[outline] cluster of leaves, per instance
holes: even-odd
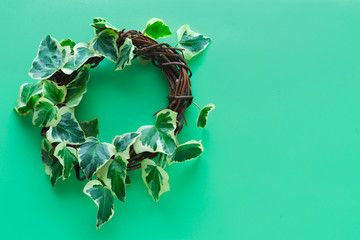
[[[90,180],[84,187],[84,193],[91,197],[98,207],[97,224],[97,229],[113,216],[114,196],[125,202],[126,190],[126,185],[130,183],[130,179],[127,173],[127,168],[131,146],[137,154],[142,152],[161,153],[157,164],[152,160],[146,159],[141,162],[143,180],[154,200],[158,201],[160,196],[169,189],[169,177],[165,170],[166,165],[188,161],[198,157],[203,151],[201,141],[189,141],[179,145],[175,135],[177,113],[168,109],[162,110],[157,114],[155,124],[150,126],[142,126],[137,131],[116,136],[111,144],[100,142],[98,138],[98,122],[97,118],[82,122],[78,122],[75,116],[75,108],[80,102],[87,89],[89,77],[90,64],[86,64],[89,58],[96,56],[104,57],[116,63],[116,70],[122,70],[126,65],[130,65],[134,55],[134,46],[128,37],[118,49],[116,43],[119,30],[103,18],[94,18],[93,24],[95,31],[95,37],[88,43],[76,43],[68,38],[59,42],[49,34],[41,41],[37,55],[32,64],[29,75],[39,81],[23,84],[20,89],[16,110],[21,116],[33,113],[32,122],[35,126],[42,127],[46,132],[41,144],[41,158],[53,186],[59,178],[65,179],[69,177],[74,166],[79,166],[86,178]],[[185,56],[191,57],[205,49],[211,39],[192,31],[186,24],[178,30],[179,46],[185,49]],[[142,33],[155,39],[167,36],[171,34],[170,28],[160,19],[151,19]],[[59,85],[50,79],[59,70],[69,75],[76,71],[76,77],[69,83],[65,85]],[[209,112],[215,107],[212,103],[201,109],[196,126],[205,128]]]

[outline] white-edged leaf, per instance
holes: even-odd
[[[69,46],[62,47],[56,39],[47,34],[41,42],[38,51],[37,55],[33,62],[29,72],[30,77],[34,79],[46,79],[50,77],[57,71],[61,69],[67,62],[70,55],[71,50]]]
[[[114,158],[114,159],[109,160],[104,166],[99,169],[97,173],[97,177],[103,181],[115,194],[119,200],[125,202],[126,190],[125,192],[126,184],[126,178],[127,174],[126,173],[128,161],[126,160],[126,156],[125,156],[121,153],[117,153]]]
[[[155,164],[155,162],[149,159],[144,159],[141,164],[142,172],[142,176],[143,180],[149,191],[149,193],[153,198],[156,202],[159,201],[159,197],[165,192],[170,190],[169,179],[169,177],[167,173],[160,167]]]
[[[139,128],[137,132],[141,134],[139,138],[135,142],[133,146],[136,153],[147,152],[159,152],[167,154],[171,154],[175,151],[176,143],[174,133],[175,128],[176,130],[176,119],[177,113],[173,111],[168,109],[164,109],[157,114],[156,123],[152,126],[143,126]]]
[[[59,178],[61,178],[63,171],[63,167],[57,158],[53,156],[54,150],[54,149],[49,141],[45,138],[43,138],[41,142],[41,155],[42,161],[45,167],[45,173],[50,176],[50,180],[53,187]]]
[[[34,112],[32,120],[33,125],[40,127],[53,127],[57,126],[61,119],[61,115],[58,107],[54,105],[51,101],[44,97],[41,97],[37,102],[34,107]]]
[[[76,69],[77,69],[83,65],[88,59],[92,57],[98,56],[100,55],[95,54],[95,52],[90,51],[88,43],[81,42],[77,44],[76,44],[74,48],[74,64]]]
[[[179,28],[177,32],[177,36],[179,47],[184,49],[184,55],[185,59],[190,59],[201,52],[202,51],[210,44],[211,40],[210,38],[203,35],[195,32],[190,29],[189,25],[184,25]]]
[[[147,22],[146,27],[143,31],[143,33],[144,35],[152,38],[155,40],[160,39],[158,38],[170,36],[172,35],[172,33],[168,25],[164,23],[165,22],[161,19],[157,18],[152,18]]]
[[[214,109],[215,109],[215,105],[213,104],[208,104],[203,108],[202,108],[198,116],[197,121],[197,127],[202,128],[204,128],[206,126],[209,113]]]
[[[72,147],[66,146],[66,143],[62,142],[56,146],[54,153],[54,155],[59,161],[63,167],[63,172],[62,174],[64,180],[70,176],[70,172],[74,165],[78,163],[78,160],[77,153],[76,149]]]
[[[134,56],[133,52],[135,48],[135,47],[133,44],[131,39],[130,38],[126,38],[124,42],[121,46],[119,52],[119,56],[116,62],[116,66],[115,70],[123,70],[127,65],[131,65],[131,60],[132,60]]]
[[[126,159],[128,159],[130,158],[129,154],[129,150],[130,148],[138,138],[140,135],[140,133],[136,132],[132,132],[130,133],[126,133],[122,135],[118,136],[115,136],[112,142],[112,143],[115,147],[116,151],[125,155]]]
[[[99,131],[98,128],[98,121],[97,117],[96,117],[92,119],[87,121],[83,121],[79,122],[80,126],[84,132],[87,138],[88,137],[93,137],[97,138],[98,136]]]
[[[39,99],[42,92],[41,81],[36,81],[38,82],[29,83],[25,83],[21,85],[17,101],[17,107],[14,109],[21,115],[26,115],[33,111],[33,109],[36,103]]]
[[[68,93],[66,97],[66,105],[69,107],[76,107],[80,102],[83,96],[87,91],[87,85],[89,78],[89,74],[90,64],[85,64],[79,72],[75,78],[75,79],[70,82],[66,87],[69,92]]]
[[[44,80],[43,82],[42,89],[43,93],[46,98],[50,100],[54,103],[60,103],[64,102],[66,94],[67,94],[67,90],[65,86],[59,86],[55,83],[52,81],[48,80]]]
[[[94,201],[98,208],[97,217],[96,228],[98,229],[113,216],[114,212],[114,199],[111,191],[108,187],[104,186],[103,186],[101,182],[97,180],[93,180],[88,182],[85,186],[83,190],[83,192],[87,195]]]
[[[51,142],[64,142],[70,144],[80,144],[85,142],[85,135],[75,117],[74,112],[74,108],[64,107],[60,108],[61,120],[56,127],[51,127],[47,130],[46,135],[47,139]]]
[[[187,161],[191,160],[200,156],[204,149],[203,148],[201,141],[198,141],[192,140],[180,145],[176,148],[176,149],[173,154],[167,156],[167,161],[170,166],[174,162],[178,163]]]
[[[92,26],[94,26],[95,35],[102,31],[106,29],[112,29],[116,31],[118,31],[118,29],[113,25],[103,18],[99,17],[95,17],[93,20],[93,22]]]
[[[81,145],[78,149],[78,154],[79,164],[84,173],[87,178],[91,178],[91,176],[97,172],[97,170],[101,168],[115,153],[115,148],[112,144],[106,143],[102,143],[96,138],[90,137],[87,138],[85,143]]]
[[[116,62],[118,57],[118,49],[116,43],[117,38],[118,40],[118,36],[117,34],[114,30],[110,29],[107,29],[102,31],[93,38],[90,42],[90,50],[114,62]]]

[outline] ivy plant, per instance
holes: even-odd
[[[76,42],[68,38],[59,41],[50,35],[45,36],[40,43],[37,54],[30,68],[29,75],[34,81],[21,85],[17,102],[15,109],[19,115],[25,115],[33,113],[32,120],[33,125],[42,128],[41,157],[46,172],[53,187],[59,179],[66,180],[74,171],[78,180],[87,180],[83,192],[91,198],[98,207],[96,226],[98,229],[114,215],[114,198],[125,202],[127,185],[131,183],[129,171],[141,168],[142,178],[151,196],[155,201],[159,201],[161,195],[170,190],[169,177],[165,169],[168,165],[189,161],[200,156],[204,150],[201,141],[191,140],[184,143],[178,143],[177,137],[185,118],[182,112],[192,103],[192,96],[184,95],[176,96],[184,106],[179,110],[171,105],[157,113],[153,125],[142,126],[133,132],[116,135],[111,144],[99,141],[98,118],[80,122],[76,119],[75,110],[86,93],[90,69],[96,66],[101,60],[105,58],[115,63],[115,70],[122,70],[129,66],[134,58],[150,59],[151,55],[148,50],[157,48],[164,50],[166,54],[159,54],[157,64],[163,67],[167,66],[182,76],[187,76],[188,67],[184,63],[172,62],[162,62],[169,53],[168,48],[177,59],[185,58],[189,59],[203,51],[210,43],[210,38],[195,32],[187,25],[181,26],[177,32],[178,48],[171,48],[166,44],[158,44],[155,40],[172,35],[170,28],[162,19],[154,18],[148,21],[143,31],[130,31],[131,35],[125,35],[129,33],[119,29],[101,17],[95,17],[93,21],[95,36],[88,42]],[[196,126],[204,129],[209,113],[215,108],[214,104],[209,104],[200,110]],[[140,45],[139,37],[147,42],[144,46]],[[185,80],[189,86],[190,81],[188,76]],[[174,68],[174,64],[178,64],[178,68]],[[175,87],[171,92],[176,93]]]

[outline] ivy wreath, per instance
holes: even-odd
[[[21,116],[33,113],[32,124],[42,128],[41,158],[52,185],[60,178],[64,180],[69,177],[73,168],[79,181],[88,180],[83,192],[91,198],[98,207],[96,227],[99,228],[113,216],[114,196],[124,202],[126,185],[132,183],[127,172],[141,168],[144,182],[154,200],[158,201],[160,196],[169,189],[169,177],[165,170],[166,165],[183,162],[196,158],[204,151],[201,141],[192,140],[182,144],[178,143],[177,136],[186,122],[184,111],[194,102],[190,87],[191,72],[185,60],[191,58],[206,48],[211,40],[207,37],[191,30],[187,24],[177,30],[178,47],[172,47],[166,43],[157,43],[157,39],[171,35],[171,29],[160,19],[154,18],[149,21],[143,31],[118,29],[104,19],[99,17],[93,19],[92,25],[95,31],[95,37],[88,43],[76,43],[70,39],[64,39],[59,42],[50,35],[45,36],[40,44],[37,55],[33,62],[29,72],[30,77],[39,81],[21,85],[16,110]],[[168,97],[170,105],[156,114],[155,125],[139,127],[138,131],[115,136],[111,144],[100,142],[98,138],[98,118],[78,123],[75,117],[75,108],[80,102],[87,89],[90,68],[96,67],[105,57],[116,64],[115,70],[123,70],[136,57],[141,64],[151,63],[162,70],[168,80],[170,93]],[[216,106],[209,104],[202,109],[195,104],[200,110],[197,122],[197,127],[204,128],[207,122],[208,113]],[[157,164],[153,159],[157,158]]]

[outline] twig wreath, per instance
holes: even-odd
[[[125,202],[125,187],[132,182],[127,172],[141,168],[144,182],[154,200],[158,201],[160,196],[169,189],[169,177],[165,170],[166,165],[187,161],[198,157],[204,151],[201,142],[192,140],[182,144],[178,143],[177,136],[186,122],[184,112],[193,102],[190,86],[191,72],[184,58],[189,59],[205,49],[210,44],[210,38],[191,30],[187,24],[177,30],[178,48],[154,41],[161,37],[166,37],[172,34],[169,27],[160,19],[154,18],[149,21],[143,31],[118,29],[104,19],[99,17],[93,19],[95,37],[88,43],[76,43],[70,39],[65,39],[59,42],[48,34],[40,43],[37,55],[33,62],[29,72],[30,77],[39,81],[23,84],[20,89],[16,110],[21,116],[33,113],[32,124],[42,128],[41,158],[52,185],[60,178],[67,179],[74,168],[77,180],[90,180],[85,186],[83,192],[92,198],[98,207],[96,228],[99,228],[113,216],[114,195],[120,200]],[[96,67],[105,57],[116,64],[115,70],[122,70],[136,58],[143,64],[150,62],[163,71],[169,83],[169,106],[157,113],[155,125],[140,127],[137,131],[116,136],[111,144],[100,142],[98,138],[98,118],[82,122],[76,120],[74,112],[87,90],[90,68]],[[196,126],[205,128],[209,112],[216,106],[209,104],[200,110]],[[153,159],[157,158],[157,164]]]

